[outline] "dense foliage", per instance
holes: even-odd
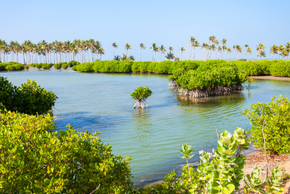
[[[176,82],[177,86],[188,89],[192,90],[197,88],[198,89],[210,89],[216,86],[230,86],[237,85],[246,81],[247,77],[247,74],[239,70],[235,64],[229,63],[223,63],[222,61],[218,61],[212,62],[208,61],[208,62],[198,66],[193,66],[189,69],[186,69],[183,67],[178,68],[173,71],[173,75],[169,76],[169,80]]]
[[[26,65],[25,65],[15,62],[8,62],[6,63],[0,63],[0,71],[11,71],[24,70],[30,68]]]
[[[4,106],[8,110],[13,111],[17,111],[22,113],[31,114],[42,114],[46,113],[50,111],[54,105],[57,98],[59,98],[53,93],[55,92],[48,91],[41,87],[34,81],[28,80],[27,83],[22,84],[20,87],[15,86],[5,78],[1,76],[0,79],[0,97],[2,105],[1,104],[0,109],[4,110]]]
[[[238,71],[247,73],[245,75],[251,75],[255,76],[264,75],[285,76],[290,77],[290,61],[283,61],[279,60],[275,61],[264,60],[256,61],[246,61],[242,60],[238,61],[213,60],[201,61],[164,61],[160,62],[142,61],[135,61],[137,62],[129,61],[118,61],[115,60],[111,61],[98,61],[78,64],[71,69],[82,72],[91,72],[114,73],[149,73],[172,74],[176,70],[180,68],[184,68],[186,70],[195,70],[199,66],[206,66],[218,64],[223,63],[221,64],[228,65],[226,64],[237,65]]]
[[[69,125],[67,130],[51,133],[46,130],[54,128],[53,118],[48,115],[37,116],[33,116],[25,114],[3,111],[0,115],[0,193],[90,193],[98,188],[97,193],[131,193],[132,186],[129,158],[124,159],[120,156],[114,156],[110,145],[101,143],[103,142],[98,136],[99,132],[92,135],[87,132],[83,133],[78,133]]]
[[[265,186],[260,178],[261,170],[257,167],[255,168],[252,174],[248,175],[245,180],[243,170],[245,163],[246,156],[242,155],[242,151],[249,149],[250,142],[246,134],[243,129],[237,128],[233,135],[226,131],[221,133],[221,137],[218,141],[217,150],[213,150],[213,153],[201,151],[200,164],[197,168],[189,167],[188,159],[194,156],[192,154],[191,146],[184,144],[180,150],[182,156],[180,157],[186,159],[187,165],[183,167],[183,171],[180,177],[176,177],[175,170],[165,176],[162,183],[154,186],[142,189],[137,189],[137,193],[169,193],[216,194],[230,194],[239,189],[240,181],[244,180],[246,185],[244,189],[247,194],[250,191],[258,191],[261,193],[280,193],[284,190],[280,186],[282,183],[282,172],[276,167],[272,172],[272,176],[267,178]],[[266,191],[264,190],[266,186]]]
[[[253,141],[254,145],[258,148],[263,148],[264,144],[263,140],[262,127],[264,127],[264,131],[266,139],[267,150],[275,152],[279,154],[289,154],[290,152],[290,103],[286,97],[279,96],[281,97],[279,98],[272,97],[272,102],[252,104],[251,106],[251,110],[246,109],[243,113],[250,121],[252,125],[251,129],[249,131],[250,135],[250,139]]]
[[[135,87],[134,92],[133,91],[130,95],[133,99],[138,100],[143,99],[145,100],[152,95],[152,92],[148,87],[144,86],[145,87],[140,86],[136,88]]]

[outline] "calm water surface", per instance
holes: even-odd
[[[251,103],[271,101],[271,97],[282,95],[290,98],[289,81],[263,80],[255,80],[247,91],[237,92],[230,96],[211,97],[194,102],[178,98],[173,89],[168,86],[167,76],[155,75],[105,74],[90,74],[59,70],[39,71],[32,69],[26,72],[18,72],[0,73],[15,85],[19,85],[29,79],[36,80],[40,85],[48,90],[54,91],[59,98],[56,103],[54,113],[57,117],[56,124],[57,130],[64,129],[69,122],[78,132],[88,131],[92,133],[96,131],[103,133],[99,136],[113,147],[113,154],[125,156],[132,156],[131,166],[134,177],[135,185],[141,185],[145,182],[161,179],[167,173],[174,169],[179,171],[186,162],[178,157],[181,146],[185,143],[191,144],[195,155],[190,162],[195,163],[198,159],[198,150],[204,150],[209,151],[216,147],[217,141],[215,127],[220,131],[226,130],[233,132],[236,127],[250,129],[250,123],[240,112],[245,108],[250,108]],[[147,100],[150,108],[143,110],[133,110],[134,102],[129,95],[136,87],[145,85],[153,91],[153,95]]]

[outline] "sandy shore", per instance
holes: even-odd
[[[274,76],[268,75],[270,76],[247,76],[250,78],[257,79],[261,79],[266,80],[264,79],[277,80],[290,81],[290,77],[280,77]]]

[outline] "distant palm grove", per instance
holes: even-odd
[[[93,39],[85,40],[79,40],[60,42],[62,41],[56,41],[49,43],[44,40],[36,44],[28,40],[21,44],[16,41],[12,41],[8,43],[4,40],[0,40],[0,61],[5,62],[12,61],[19,62],[21,56],[24,63],[28,64],[35,63],[50,63],[67,62],[74,60],[81,62],[81,63],[86,62],[95,61],[96,59],[101,60],[102,55],[104,55],[105,51],[100,42]],[[189,60],[195,60],[195,54],[196,48],[200,47],[202,51],[202,60],[215,59],[225,59],[229,60],[229,54],[233,51],[233,60],[237,60],[239,53],[242,53],[244,48],[245,53],[245,57],[252,54],[253,51],[247,43],[243,47],[239,45],[234,45],[232,48],[227,46],[227,39],[217,40],[215,36],[210,36],[208,43],[201,43],[192,36],[189,41],[190,49]],[[182,60],[184,53],[187,50],[183,47],[178,49],[180,53],[180,59],[173,54],[174,49],[171,46],[168,48],[169,52],[165,53],[167,50],[164,45],[159,46],[155,43],[153,43],[150,48],[152,51],[152,61],[155,61],[156,53],[160,52],[161,56],[160,60],[162,61],[163,54],[167,60]],[[284,60],[289,59],[290,47],[290,41],[284,45],[282,44],[278,46],[274,45],[270,48],[269,52],[272,56],[274,61],[274,54],[279,55],[279,59],[283,58]],[[112,60],[130,60],[135,61],[135,56],[128,56],[130,48],[132,49],[131,45],[127,43],[123,46],[127,53],[122,55],[124,56],[115,55],[115,49],[118,49],[118,46],[116,42],[111,44],[114,49]],[[266,57],[265,45],[261,43],[256,48],[256,59],[260,59],[262,57]],[[139,47],[140,51],[140,62],[142,58],[142,51],[146,49],[145,44],[140,43]],[[227,57],[223,55],[227,53]]]

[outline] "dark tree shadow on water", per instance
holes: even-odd
[[[93,115],[92,113],[88,112],[71,112],[73,113],[69,113],[61,114],[57,115],[57,119],[55,120],[56,124],[56,127],[54,131],[65,130],[67,125],[68,124],[72,125],[76,131],[80,132],[84,132],[87,131],[91,133],[93,133],[96,131],[101,132],[103,133],[112,128],[112,126],[124,121],[124,117],[117,115]]]

